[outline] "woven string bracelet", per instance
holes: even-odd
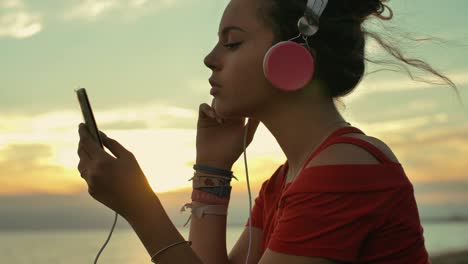
[[[238,181],[237,177],[236,177],[233,175],[227,175],[215,174],[203,172],[198,171],[194,171],[194,176],[213,177],[222,178],[230,180],[233,178],[237,180]]]

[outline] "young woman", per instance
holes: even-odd
[[[83,124],[79,127],[80,139],[78,153],[80,158],[79,171],[88,184],[90,195],[121,215],[130,223],[153,259],[159,263],[247,263],[287,263],[291,264],[308,263],[410,263],[419,264],[430,263],[426,249],[412,185],[406,176],[401,164],[385,143],[346,122],[335,106],[335,99],[350,93],[362,79],[364,71],[364,53],[366,32],[361,24],[370,16],[388,20],[392,13],[383,0],[232,0],[226,8],[219,27],[219,41],[203,63],[213,71],[210,81],[213,103],[200,105],[196,144],[197,152],[193,185],[192,203],[185,206],[192,209],[189,243],[184,240],[167,216],[156,195],[152,191],[134,156],[115,140],[103,135],[104,144],[117,158],[110,156],[91,140]],[[252,140],[259,122],[263,123],[274,136],[287,157],[285,164],[276,169],[271,178],[264,182],[253,207],[251,220],[230,253],[226,253],[226,212],[230,195],[231,167],[242,153],[244,136],[249,144]],[[271,75],[269,61],[264,58],[273,45],[287,39],[306,49],[313,60],[304,62],[316,70],[305,73],[313,77],[295,89],[281,88],[282,77],[275,83],[275,73]],[[413,61],[392,53],[407,64],[419,67],[444,78],[425,63]],[[396,51],[382,42],[387,51]],[[285,66],[295,68],[294,63]],[[292,82],[283,82],[287,87]],[[251,237],[248,230],[251,223]]]

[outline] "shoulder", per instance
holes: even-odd
[[[315,166],[345,164],[380,164],[379,160],[374,155],[358,145],[343,143],[337,143],[329,146],[324,149],[307,164],[306,169]],[[377,148],[393,162],[399,162],[398,160],[388,145],[379,139],[374,137],[356,133],[350,133],[342,136],[357,138],[365,141],[373,145]]]

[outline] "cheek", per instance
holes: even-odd
[[[262,51],[255,51],[251,48],[249,52],[246,46],[246,50],[234,57],[229,66],[230,66],[229,73],[229,83],[235,87],[235,91],[249,91],[253,89],[264,86],[267,81],[264,75],[263,70],[263,55]]]
[[[222,116],[227,117],[241,117],[252,114],[257,108],[262,106],[270,95],[270,89],[273,89],[264,76],[263,71],[263,57],[245,56],[238,56],[236,59],[231,61],[230,64],[225,65],[225,73],[227,77],[226,82],[225,91],[215,102],[216,111]]]

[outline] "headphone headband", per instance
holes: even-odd
[[[303,36],[309,37],[313,35],[318,31],[319,27],[319,19],[328,4],[328,0],[308,0],[305,12],[304,11],[304,16],[299,19],[298,24],[299,31]]]
[[[316,17],[317,21],[322,14],[326,7],[328,3],[328,0],[308,0],[305,14],[308,15],[308,12],[311,12],[315,19]]]

